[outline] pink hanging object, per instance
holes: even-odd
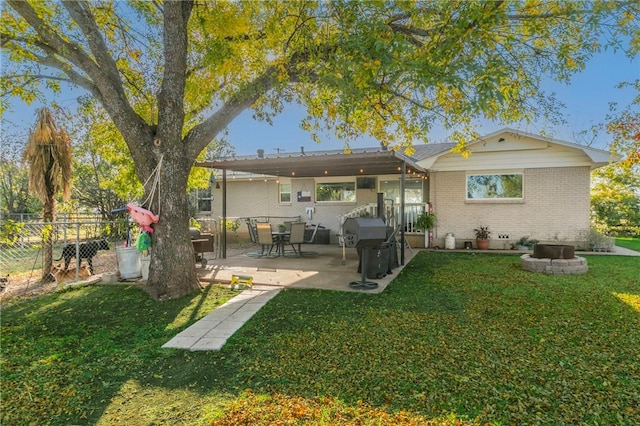
[[[131,218],[139,224],[141,228],[150,233],[153,233],[153,229],[150,225],[159,221],[159,217],[148,210],[138,206],[129,203],[127,205]]]

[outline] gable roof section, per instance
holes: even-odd
[[[487,169],[496,168],[501,161],[491,161],[501,158],[512,168],[559,167],[566,166],[587,165],[594,169],[608,164],[612,159],[608,151],[600,150],[569,142],[508,128],[504,128],[468,143],[467,148],[472,153],[468,160],[447,150],[422,158],[418,162],[423,168],[443,171],[447,170],[482,169],[484,164]],[[508,153],[519,153],[527,155],[516,157]]]
[[[575,149],[580,150],[589,157],[592,162],[597,163],[601,166],[608,164],[611,159],[611,155],[608,151],[597,149],[582,145],[549,137],[534,134],[510,128],[507,127],[485,136],[479,140],[474,142],[475,143],[506,133],[517,135],[548,142],[553,144]]]

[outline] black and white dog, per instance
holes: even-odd
[[[93,262],[93,257],[97,254],[98,250],[109,250],[108,242],[104,239],[99,239],[81,243],[79,245],[80,262],[77,268],[81,267],[82,259],[86,259],[89,266],[90,275],[94,275]],[[61,257],[53,261],[58,261],[64,258],[65,265],[63,270],[67,271],[71,258],[76,259],[76,244],[67,244],[63,247]]]

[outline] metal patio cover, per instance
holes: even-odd
[[[300,178],[304,177],[373,175],[400,174],[402,164],[406,161],[407,173],[417,172],[424,173],[424,169],[419,166],[409,157],[398,151],[378,149],[355,149],[350,152],[341,150],[275,154],[262,156],[239,156],[200,162],[195,165],[198,166],[222,170],[244,172],[258,175]]]

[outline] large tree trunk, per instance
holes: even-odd
[[[189,294],[199,288],[195,265],[195,256],[193,246],[190,239],[187,189],[187,179],[190,168],[186,158],[180,154],[180,148],[166,153],[160,171],[160,179],[155,200],[159,199],[159,212],[155,211],[160,217],[159,222],[154,225],[154,232],[152,236],[152,245],[150,249],[151,259],[149,277],[147,284],[149,293],[156,299],[170,299]],[[147,193],[153,188],[145,188]],[[153,207],[158,205],[154,200]]]

